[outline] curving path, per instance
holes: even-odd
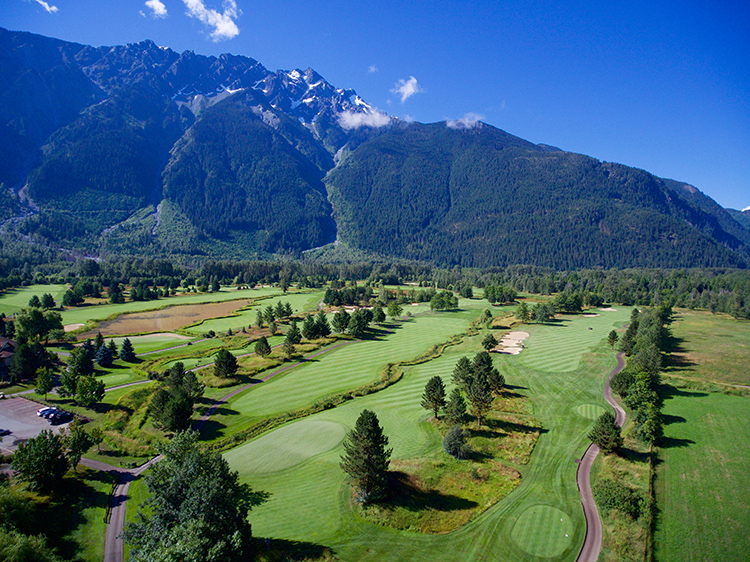
[[[601,521],[591,488],[590,477],[591,468],[600,450],[596,444],[592,443],[587,449],[578,466],[576,478],[586,521],[586,531],[584,542],[575,562],[597,562],[601,548],[603,533]],[[604,391],[604,398],[615,410],[615,422],[622,427],[627,414],[613,398],[610,383],[612,378],[623,369],[625,362],[621,351],[617,355],[617,365],[606,380]]]

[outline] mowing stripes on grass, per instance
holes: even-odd
[[[580,404],[576,409],[576,413],[585,418],[595,420],[599,418],[603,414],[607,411],[606,409],[601,406],[592,404]]]
[[[346,431],[342,425],[334,422],[317,420],[304,420],[292,424],[228,452],[225,457],[235,470],[242,472],[264,473],[275,472],[297,465],[312,457],[336,447],[344,438]]]
[[[562,511],[549,505],[538,504],[529,507],[520,515],[515,524],[511,533],[513,541],[523,550],[533,555],[548,558],[559,556],[570,546],[573,527],[570,517]]]

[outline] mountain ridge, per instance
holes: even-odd
[[[351,89],[335,88],[313,69],[272,72],[250,57],[227,54],[211,57],[159,47],[152,41],[109,47],[93,47],[0,28],[0,77],[10,86],[0,93],[0,151],[9,156],[0,163],[0,186],[10,195],[1,221],[0,242],[46,245],[84,253],[251,257],[276,253],[293,255],[338,240],[356,250],[447,265],[482,266],[525,262],[556,267],[663,265],[671,267],[706,265],[746,267],[750,259],[750,230],[742,216],[727,211],[689,184],[655,177],[647,172],[527,141],[482,122],[407,123],[374,109]]]

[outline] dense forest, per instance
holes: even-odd
[[[264,284],[277,284],[282,287],[331,287],[327,298],[349,304],[370,299],[374,288],[390,285],[408,286],[390,296],[410,303],[429,299],[436,289],[449,289],[465,297],[487,299],[489,303],[503,304],[523,294],[556,294],[571,295],[587,304],[615,303],[624,305],[671,306],[704,309],[750,319],[750,271],[724,268],[678,269],[647,268],[615,269],[587,269],[564,271],[535,266],[510,266],[503,268],[440,268],[417,262],[380,262],[326,263],[310,260],[207,261],[191,268],[165,259],[114,259],[98,262],[90,259],[32,265],[28,262],[6,258],[0,261],[0,290],[38,283],[67,283],[83,297],[97,293],[120,294],[119,286],[129,286],[138,299],[167,298],[179,287],[193,287],[201,291],[214,291],[223,286],[254,286]]]

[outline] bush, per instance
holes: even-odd
[[[639,491],[630,488],[618,481],[610,479],[602,479],[594,487],[593,494],[597,504],[605,516],[611,509],[616,509],[632,519],[637,520],[644,511],[646,499]]]
[[[447,432],[443,440],[443,448],[445,452],[457,459],[465,459],[470,452],[470,448],[466,443],[466,432],[460,425],[454,425]]]

